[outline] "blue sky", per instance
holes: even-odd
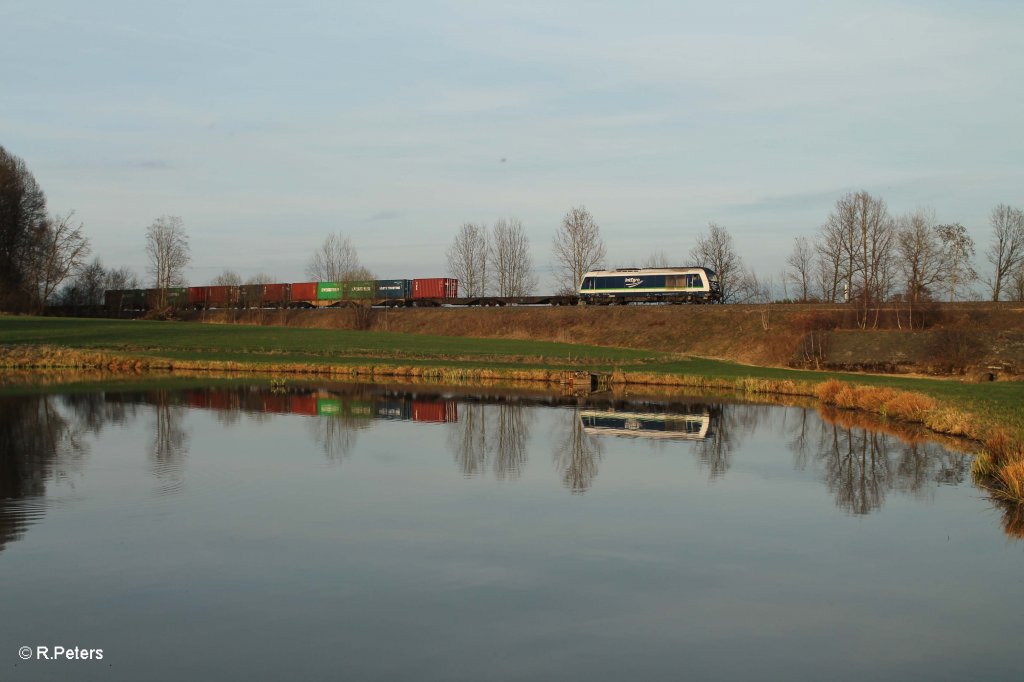
[[[998,202],[1024,207],[1024,2],[357,2],[63,2],[0,2],[0,144],[25,160],[47,193],[51,210],[75,209],[105,264],[145,271],[144,228],[161,214],[181,215],[192,241],[191,283],[204,283],[225,268],[300,281],[309,255],[331,230],[350,235],[366,265],[381,277],[444,275],[444,253],[460,223],[518,216],[528,231],[545,290],[554,231],[570,206],[585,204],[600,222],[612,265],[628,265],[660,250],[681,264],[709,220],[728,227],[745,262],[763,275],[778,273],[796,235],[812,235],[842,193],[863,189],[884,197],[893,213],[931,205],[940,221],[966,224],[983,250],[989,212]]]

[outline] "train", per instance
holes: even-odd
[[[721,288],[716,272],[704,267],[666,267],[662,268],[630,268],[588,271],[575,294],[531,296],[460,296],[458,278],[434,278],[278,283],[243,285],[215,285],[158,289],[106,290],[104,300],[106,309],[111,313],[140,312],[162,308],[198,310],[252,308],[319,308],[364,305],[396,307],[543,305],[604,305],[638,303],[721,303]]]

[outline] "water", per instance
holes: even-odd
[[[335,385],[271,390],[256,387],[0,398],[0,585],[4,598],[0,630],[0,678],[5,680],[356,679],[474,680],[771,679],[1019,679],[1019,644],[1024,625],[1024,548],[1019,521],[992,506],[969,479],[969,456],[910,433],[894,433],[858,423],[847,413],[820,414],[814,409],[679,399],[577,399]],[[102,649],[103,660],[35,660],[37,646]],[[32,660],[19,659],[20,646],[33,647]]]

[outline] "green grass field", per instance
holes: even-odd
[[[654,351],[512,339],[488,339],[375,332],[148,321],[0,316],[0,345],[52,345],[84,350],[98,350],[179,360],[244,362],[254,365],[279,365],[284,363],[345,365],[360,364],[510,369],[565,369],[585,367],[594,370],[674,374],[722,379],[751,378],[815,382],[834,379],[921,392],[975,413],[978,417],[1002,424],[1024,435],[1024,382],[970,383],[955,380],[813,371],[751,366],[700,358],[684,358]]]

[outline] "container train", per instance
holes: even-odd
[[[458,280],[451,278],[368,280],[333,282],[278,283],[234,286],[218,285],[156,289],[106,290],[104,304],[110,312],[145,311],[162,307],[199,310],[225,308],[307,308],[336,307],[360,304],[387,305],[439,305],[444,301],[458,298]]]
[[[114,313],[145,311],[162,307],[199,310],[227,308],[317,308],[362,305],[395,306],[430,306],[451,305],[474,306],[537,305],[603,305],[637,303],[712,303],[721,301],[721,290],[716,272],[704,267],[672,267],[668,268],[636,268],[591,271],[586,273],[575,295],[522,296],[514,297],[490,296],[459,297],[459,280],[452,278],[392,279],[331,282],[277,283],[234,286],[218,285],[156,289],[109,290],[105,292],[105,307]]]

